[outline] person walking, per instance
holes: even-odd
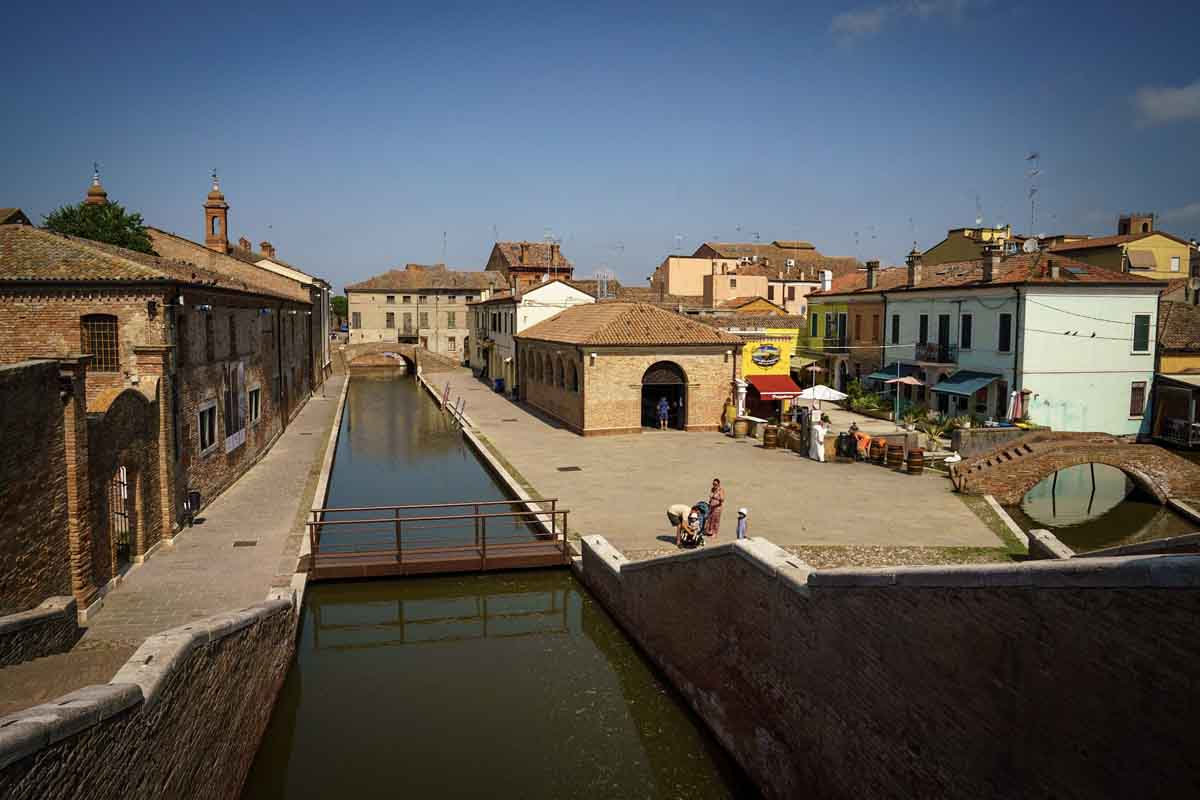
[[[665,397],[661,397],[657,407],[657,414],[660,431],[667,429],[669,416],[669,405],[668,401]]]
[[[713,478],[709,501],[709,514],[705,526],[705,535],[716,538],[719,532],[722,510],[725,498],[725,494],[719,479]]]
[[[743,540],[747,538],[747,530],[748,524],[747,520],[748,512],[747,508],[743,507],[738,509],[738,517],[736,529],[736,539]]]

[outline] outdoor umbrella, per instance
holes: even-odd
[[[912,386],[925,386],[924,382],[912,376],[902,376],[904,377],[889,379],[883,382],[887,384],[902,384]]]
[[[820,408],[820,400],[838,401],[844,399],[849,395],[822,384],[818,384],[804,390],[799,394],[799,398],[812,401],[813,400],[817,401],[816,408]]]

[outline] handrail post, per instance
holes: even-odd
[[[563,524],[562,529],[564,562],[569,561],[568,536],[568,516],[569,510],[563,510]]]
[[[481,571],[486,571],[487,546],[486,529],[486,525],[487,519],[484,517],[480,519],[481,523],[481,540],[482,544],[481,565]]]
[[[399,508],[394,510],[395,520],[394,524],[396,547],[396,557],[397,563],[402,563],[402,525]]]
[[[551,511],[552,533],[552,537],[557,537],[557,526],[556,505],[557,499],[551,499]]]
[[[475,546],[480,547],[480,517],[479,504],[474,504],[474,528]]]
[[[309,572],[315,572],[318,553],[316,539],[316,522],[308,522],[308,528],[310,543],[310,557]]]

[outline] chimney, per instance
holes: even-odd
[[[908,269],[907,282],[908,286],[912,287],[920,284],[922,277],[922,256],[915,246],[906,257],[906,264]]]
[[[526,264],[528,260],[528,251],[529,243],[524,241],[520,243],[520,255],[519,264]]]
[[[1047,264],[1051,278],[1054,280],[1060,280],[1061,276],[1061,270],[1060,263],[1052,259],[1047,259]]]
[[[830,270],[821,270],[819,274],[820,277],[821,291],[826,292],[831,291],[832,273]]]
[[[871,260],[866,262],[866,289],[874,289],[877,287],[879,264],[879,260]]]
[[[241,236],[238,241],[238,245],[240,249],[248,251],[252,250],[252,246],[250,241],[244,236]]]
[[[549,248],[550,252],[549,266],[554,267],[558,261],[559,249],[559,245],[556,243],[552,243]]]
[[[987,243],[982,248],[982,278],[983,282],[992,282],[997,276],[1001,260],[1000,249],[995,243]]]
[[[274,247],[269,241],[264,241],[260,243],[260,250],[263,255],[270,259],[275,257],[276,252]]]

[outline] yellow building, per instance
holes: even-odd
[[[952,229],[948,231],[946,238],[921,254],[923,264],[929,266],[954,262],[978,260],[982,258],[984,245],[993,243],[1001,246],[1004,252],[1015,253],[1020,249],[1026,237],[1013,234],[1011,224],[1001,227],[981,227]]]
[[[1117,235],[1065,243],[1051,247],[1053,251],[1099,267],[1126,272],[1133,272],[1149,278],[1170,280],[1188,276],[1191,248],[1188,242],[1165,232],[1154,230],[1151,216],[1139,217],[1122,217],[1118,230],[1128,231]]]
[[[1158,326],[1158,363],[1155,377],[1152,434],[1157,439],[1177,446],[1190,447],[1200,446],[1200,337],[1200,307],[1188,302],[1177,302],[1164,299],[1160,302]]]
[[[763,418],[778,418],[787,412],[793,399],[801,390],[790,376],[792,359],[799,349],[800,337],[806,326],[805,317],[793,316],[736,314],[728,316],[704,316],[703,321],[729,333],[739,336],[745,343],[741,353],[739,396],[739,411]]]

